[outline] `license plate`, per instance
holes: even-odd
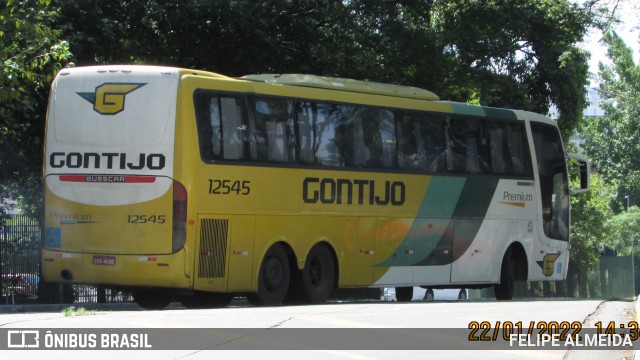
[[[115,256],[93,256],[93,264],[96,265],[115,265],[116,261],[116,260]]]

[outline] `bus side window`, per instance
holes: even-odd
[[[506,135],[508,152],[508,156],[511,160],[513,168],[513,174],[518,175],[531,176],[532,172],[531,159],[524,127],[523,125],[508,124],[506,130]]]
[[[240,99],[225,97],[220,97],[207,92],[198,92],[195,97],[195,106],[201,156],[203,160],[208,161],[223,159],[238,160],[244,158],[244,128],[242,124],[242,107]]]
[[[220,141],[221,133],[221,127],[219,105],[219,100],[217,96],[213,96],[203,92],[196,94],[194,103],[196,112],[197,128],[198,132],[201,157],[204,161],[209,161],[221,158],[221,145]]]
[[[344,160],[346,166],[353,167],[361,167],[365,166],[371,157],[371,154],[368,147],[365,143],[364,126],[362,120],[361,109],[353,106],[340,106],[339,119],[336,123],[336,128],[335,135],[336,143],[341,152],[341,156]]]
[[[410,169],[421,170],[426,169],[426,157],[424,141],[422,135],[421,124],[416,114],[402,113],[396,113],[397,119],[398,159],[397,159],[399,167],[405,169]]]
[[[421,124],[423,135],[426,157],[426,171],[432,173],[437,173],[445,170],[447,149],[446,147],[445,124],[445,118],[440,116],[425,115]]]
[[[507,146],[505,124],[501,122],[491,122],[489,133],[490,138],[492,173],[495,174],[508,174],[512,172],[513,166],[510,156],[505,156],[508,152]]]
[[[530,156],[523,123],[511,123],[504,121],[488,120],[488,125],[490,158],[491,162],[491,173],[498,174],[524,176],[532,176]]]
[[[396,141],[394,117],[392,112],[388,110],[381,110],[361,107],[354,109],[351,121],[353,127],[352,130],[351,142],[348,147],[350,148],[350,164],[353,166],[373,168],[392,168],[396,166]]]
[[[449,166],[449,170],[455,172],[478,173],[486,173],[489,169],[488,141],[485,129],[485,121],[476,118],[466,119],[455,118],[451,119],[449,128],[450,138],[449,144],[451,153],[450,158],[452,162]]]
[[[447,153],[445,129],[445,117],[430,114],[410,113],[397,113],[398,149],[398,163],[400,168],[420,170],[429,173],[438,173],[445,170],[447,158]]]
[[[344,118],[340,107],[334,105],[308,102],[301,102],[297,104],[298,135],[300,150],[300,159],[302,163],[312,165],[333,166],[340,167],[345,166],[345,162],[343,154],[344,150],[339,134],[339,127]]]
[[[261,99],[257,98],[254,102],[254,115],[250,123],[250,150],[251,160],[275,162],[296,162],[296,143],[294,127],[294,118],[291,114],[291,101],[268,99]]]
[[[448,133],[449,137],[449,159],[448,170],[454,172],[465,172],[467,169],[467,143],[465,133],[466,122],[460,119],[449,119]]]
[[[300,160],[303,164],[315,164],[315,153],[316,149],[314,145],[315,141],[314,130],[316,126],[317,112],[317,107],[308,103],[297,103],[297,118],[298,138],[300,150],[299,154]]]
[[[245,128],[242,117],[243,109],[243,99],[223,97],[220,100],[222,119],[221,123],[222,125],[219,135],[218,142],[222,139],[223,158],[229,160],[239,160],[244,158],[244,138]]]

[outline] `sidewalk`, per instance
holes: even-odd
[[[612,322],[616,324],[626,324],[631,321],[637,321],[637,315],[640,310],[640,297],[635,301],[604,301],[597,307],[595,311],[586,318],[583,323],[583,328],[594,328],[596,323],[599,322],[606,325]],[[564,356],[564,360],[595,360],[606,359],[629,360],[634,359],[638,351],[628,350],[568,350]]]

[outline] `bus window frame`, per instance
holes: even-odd
[[[198,107],[195,103],[197,94],[205,93],[211,96],[239,98],[244,101],[243,118],[245,131],[244,138],[244,157],[240,159],[206,159],[200,151],[200,157],[203,162],[209,164],[216,164],[292,168],[318,169],[348,171],[410,174],[444,176],[495,176],[507,179],[523,179],[532,180],[534,176],[532,153],[527,136],[525,121],[518,119],[506,119],[487,116],[483,116],[407,108],[379,106],[365,104],[275,95],[251,92],[237,92],[203,88],[196,88],[193,95],[195,115],[198,119]],[[487,171],[476,172],[460,171],[452,171],[450,160],[451,154],[448,148],[448,144],[451,140],[449,127],[445,126],[445,143],[447,147],[443,169],[435,172],[428,169],[410,168],[400,167],[398,159],[399,153],[398,122],[399,116],[406,113],[446,118],[446,121],[456,121],[460,120],[481,122],[486,131],[485,137],[490,141],[490,134],[491,124],[502,123],[519,128],[522,139],[523,150],[522,157],[524,174],[508,173],[496,173],[492,172],[491,155],[491,144],[486,145],[488,158]],[[316,164],[310,164],[303,162],[299,130],[300,115],[297,110],[300,103],[336,106],[334,107],[346,106],[358,109],[376,109],[392,112],[395,131],[395,140],[396,158],[394,167],[381,167],[348,166],[347,161],[339,166]],[[295,116],[294,122],[296,157],[295,162],[287,161],[260,161],[251,159],[250,119],[255,116],[253,107],[256,97],[263,100],[270,99],[291,102],[293,110],[290,115]]]

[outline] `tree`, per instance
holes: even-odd
[[[586,5],[582,7],[568,0],[462,1],[437,0],[433,1],[387,0],[352,1],[332,0],[292,0],[240,1],[191,0],[177,3],[169,0],[128,1],[60,1],[62,15],[61,22],[80,64],[139,62],[206,69],[234,76],[250,73],[281,72],[297,72],[339,76],[417,86],[429,89],[450,100],[465,101],[476,99],[483,105],[518,108],[546,113],[553,102],[561,112],[560,124],[565,136],[575,126],[584,106],[584,87],[587,83],[587,54],[574,46],[596,19],[596,11]]]
[[[584,99],[588,76],[588,54],[573,45],[581,41],[588,27],[595,24],[599,8],[581,7],[575,2],[546,0],[490,1],[463,0],[452,2],[445,1],[442,19],[442,30],[448,48],[460,61],[452,80],[459,83],[471,84],[462,91],[478,91],[482,104],[518,108],[547,114],[550,104],[555,104],[560,112],[559,125],[566,139],[580,119],[585,103]]]
[[[41,179],[42,149],[44,134],[44,122],[49,85],[58,69],[64,66],[71,57],[68,43],[59,39],[59,32],[50,27],[51,19],[56,16],[56,10],[49,7],[49,0],[31,0],[17,1],[9,0],[0,5],[0,198],[13,197],[18,193],[28,200],[28,203],[41,208],[42,201],[36,200],[42,197]]]
[[[395,0],[346,1],[340,0],[270,0],[260,1],[188,0],[184,1],[160,0],[131,1],[69,0],[37,0],[11,1],[2,6],[2,57],[10,61],[3,63],[2,124],[3,138],[12,139],[1,143],[3,153],[12,155],[2,160],[3,179],[21,179],[18,183],[27,184],[32,194],[39,194],[41,151],[35,149],[41,145],[48,84],[53,74],[74,55],[79,65],[106,63],[144,63],[210,70],[233,76],[255,73],[311,73],[409,85],[430,89],[446,100],[475,101],[483,105],[517,108],[545,113],[552,102],[561,110],[560,125],[565,135],[572,129],[584,104],[583,86],[587,82],[586,55],[574,47],[594,20],[594,12],[587,6],[581,7],[568,0],[460,1],[437,0],[429,1]]]
[[[611,247],[616,249],[618,255],[622,256],[631,255],[632,250],[637,251],[632,244],[632,241],[637,241],[640,233],[640,209],[636,206],[631,206],[628,210],[620,213],[612,217],[608,220],[608,227],[610,230],[607,236],[611,245]]]
[[[585,123],[582,130],[585,135],[584,150],[592,162],[592,166],[600,172],[604,180],[619,186],[619,201],[624,196],[631,196],[631,199],[637,201],[640,197],[640,144],[637,140],[640,123],[640,108],[638,100],[640,96],[640,66],[634,63],[632,51],[615,32],[606,32],[603,42],[609,47],[607,53],[612,62],[610,66],[601,63],[599,72],[600,80],[599,92],[604,100],[601,104],[605,113],[603,117],[593,119]]]
[[[616,195],[616,187],[606,182],[597,174],[592,174],[590,181],[590,191],[572,196],[571,213],[571,248],[568,278],[577,277],[580,292],[580,296],[587,297],[587,275],[593,270],[598,268],[599,249],[606,247],[613,247],[616,242],[610,235],[608,220],[612,214],[610,206]]]

